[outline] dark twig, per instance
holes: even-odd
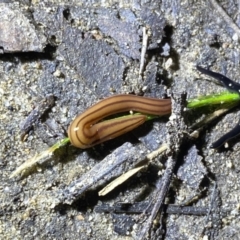
[[[169,137],[168,143],[170,147],[169,154],[172,156],[169,156],[166,165],[166,169],[163,176],[157,183],[155,194],[153,198],[152,203],[150,203],[149,208],[153,203],[153,208],[150,215],[147,219],[142,228],[139,235],[138,234],[138,239],[147,239],[153,222],[157,215],[162,213],[164,201],[167,195],[176,162],[179,153],[179,149],[183,139],[183,132],[186,128],[182,118],[183,114],[183,107],[185,104],[185,95],[172,95],[172,114],[170,118],[170,122],[168,124],[168,139]],[[147,214],[148,207],[143,214],[141,218],[144,219]]]
[[[150,215],[147,220],[144,224],[144,226],[141,232],[140,233],[140,238],[138,239],[144,239],[146,235],[147,237],[148,232],[151,227],[152,223],[156,217],[160,210],[162,210],[163,205],[166,195],[167,195],[171,180],[172,175],[176,162],[172,157],[169,157],[168,161],[167,162],[167,166],[162,179],[159,179],[156,188],[156,192],[155,199],[152,201],[155,202],[155,203],[152,210]]]
[[[104,204],[95,207],[94,211],[100,213],[116,213],[135,214],[139,214],[143,213],[149,205],[149,203],[147,202],[140,202],[136,203],[132,203],[134,204],[126,203],[118,203],[112,206],[108,204]],[[167,212],[166,213],[170,214],[189,215],[200,216],[204,216],[208,214],[208,207],[203,207],[185,206],[181,206],[170,204],[163,204],[163,210]],[[148,209],[147,213],[151,213],[153,205],[152,207],[152,204]]]
[[[226,211],[222,211],[222,204],[220,196],[220,192],[218,188],[216,183],[215,182],[214,186],[210,201],[208,213],[206,217],[205,224],[205,226],[202,232],[202,236],[205,235],[209,236],[209,239],[212,240],[216,239],[218,235],[218,232],[221,227],[222,219],[225,212]],[[211,223],[210,226],[212,227],[209,227],[209,222]]]
[[[25,139],[26,134],[30,131],[34,124],[36,124],[39,120],[46,112],[48,110],[52,107],[53,107],[55,100],[53,95],[49,95],[37,104],[37,106],[33,109],[24,122],[20,127],[21,133],[21,137],[20,137],[22,141]]]

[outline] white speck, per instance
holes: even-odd
[[[232,162],[229,160],[230,161],[226,161],[226,165],[228,168],[232,168],[233,166]]]
[[[74,130],[74,131],[78,131],[79,129],[79,127],[75,127]]]
[[[199,131],[196,130],[194,131],[189,135],[194,138],[198,138],[199,136]]]
[[[62,74],[60,70],[57,70],[52,74],[56,77],[60,77]]]
[[[209,239],[207,235],[204,235],[202,239],[204,240],[208,240]]]
[[[224,144],[224,148],[229,148],[229,144],[227,142]]]
[[[234,41],[238,41],[238,34],[236,32],[232,37],[232,38]]]
[[[165,63],[165,69],[169,69],[173,64],[173,62],[172,58],[169,58]]]
[[[233,85],[230,83],[229,86],[230,87]]]
[[[172,121],[178,117],[174,114],[172,114],[169,119],[171,121]]]
[[[148,87],[147,86],[143,86],[142,91],[145,92],[146,91]]]

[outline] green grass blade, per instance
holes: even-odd
[[[41,160],[45,158],[46,158],[50,157],[53,153],[54,151],[70,142],[70,139],[68,138],[64,138],[56,143],[51,147],[46,150],[41,152],[41,153],[36,155],[33,157],[29,159],[17,168],[10,176],[10,178],[14,177],[19,174],[23,171],[28,168],[30,168],[35,164]]]
[[[193,109],[206,106],[219,105],[221,105],[236,102],[240,101],[240,96],[238,93],[224,92],[219,94],[214,95],[210,95],[192,99],[189,99],[187,104],[187,108]]]

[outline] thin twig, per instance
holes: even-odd
[[[140,171],[142,171],[142,169],[147,168],[148,164],[155,158],[160,155],[169,148],[167,144],[165,143],[163,143],[158,149],[153,151],[146,156],[146,160],[147,160],[144,164],[144,165],[136,167],[123,174],[117,178],[115,179],[106,186],[99,192],[99,196],[104,196],[120,185],[126,181],[131,177]]]
[[[228,105],[228,108],[219,109],[214,112],[206,117],[201,121],[197,123],[192,125],[190,128],[190,129],[194,129],[194,131],[190,136],[194,137],[194,134],[197,132],[199,132],[203,130],[206,125],[213,121],[224,114],[229,111],[237,105],[236,101],[235,103],[231,104],[233,105]]]
[[[140,63],[139,74],[139,80],[142,76],[143,70],[145,63],[145,56],[147,49],[148,36],[146,32],[146,28],[144,26],[143,28],[143,37],[142,42],[141,57]]]
[[[222,17],[224,20],[229,26],[230,27],[234,30],[236,34],[240,37],[240,29],[236,23],[234,23],[232,19],[225,11],[218,3],[216,0],[210,0],[210,1],[213,6],[218,12]]]
[[[151,161],[156,157],[160,155],[169,148],[167,144],[165,143],[163,143],[158,149],[153,151],[146,156],[147,159]]]
[[[221,227],[223,215],[223,212],[221,199],[220,192],[218,188],[217,184],[215,181],[214,185],[210,200],[210,202],[207,215],[205,221],[205,225],[202,231],[202,237],[205,235],[209,236],[208,240],[209,239],[216,239],[216,235],[218,235],[218,232]]]

